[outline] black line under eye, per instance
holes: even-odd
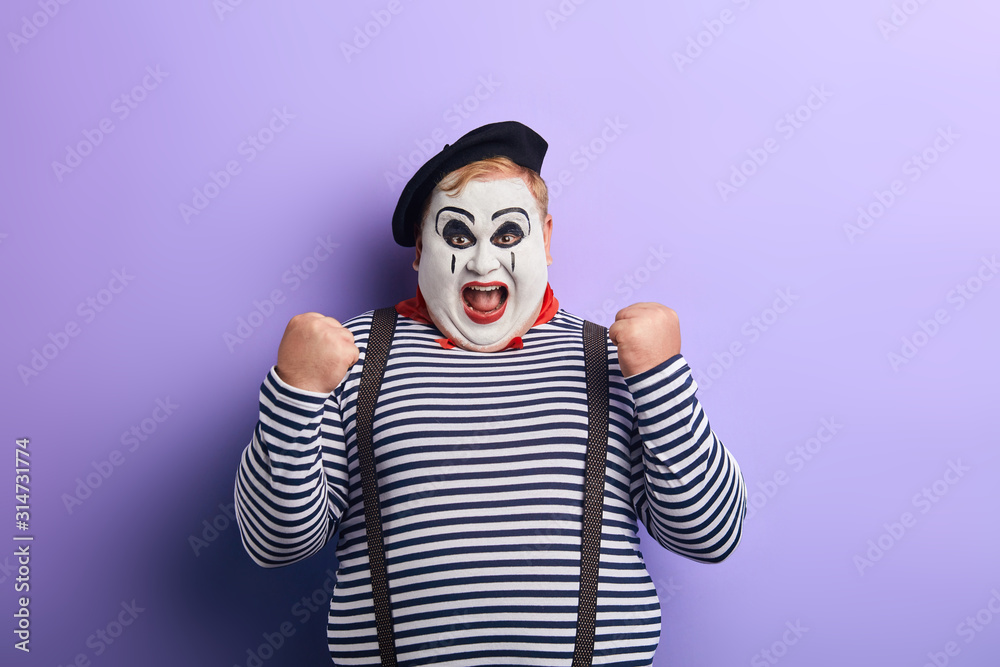
[[[476,238],[467,225],[463,221],[455,219],[450,219],[445,225],[441,235],[446,242],[452,247],[460,249],[471,247],[476,244]]]
[[[515,246],[523,240],[524,236],[522,228],[515,222],[509,221],[504,223],[496,230],[491,238],[492,243],[500,247],[509,248]]]

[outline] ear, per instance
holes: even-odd
[[[415,258],[412,264],[412,266],[415,271],[419,271],[419,262],[421,254],[422,246],[422,238],[418,235],[415,241]]]
[[[551,265],[553,261],[550,252],[550,244],[552,231],[553,221],[551,214],[548,214],[543,223],[543,236],[547,265]]]

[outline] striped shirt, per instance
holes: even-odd
[[[570,666],[575,642],[588,412],[581,319],[560,309],[550,321],[533,327],[523,337],[523,349],[486,353],[440,347],[437,328],[399,316],[372,425],[398,664]],[[637,518],[662,546],[700,562],[719,562],[739,543],[747,495],[738,464],[712,431],[695,395],[696,385],[681,354],[626,380],[620,372],[615,345],[608,343],[610,412],[594,653],[594,665],[650,666],[660,633],[660,606],[638,545]],[[261,385],[259,422],[240,462],[235,491],[238,522],[244,546],[254,561],[265,567],[283,566],[315,554],[336,534],[339,565],[328,618],[328,644],[335,665],[379,665],[355,427],[355,413],[362,364],[358,362],[331,395],[297,389],[281,381],[273,367]],[[363,363],[372,312],[343,323],[355,337]]]

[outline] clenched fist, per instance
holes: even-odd
[[[330,393],[338,386],[350,368],[359,358],[359,351],[354,342],[353,334],[336,320],[313,311],[294,316],[287,326],[278,349],[277,374],[286,383],[300,389],[317,392]]]
[[[670,358],[680,353],[680,332],[678,316],[672,309],[657,303],[645,302],[628,306],[617,313],[616,320],[609,329],[610,338],[617,347],[620,367],[624,376],[628,377],[651,369]]]

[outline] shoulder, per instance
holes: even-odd
[[[584,318],[560,308],[550,321],[547,323],[562,328],[582,331],[585,320]],[[607,329],[607,325],[602,324],[592,319],[591,322]]]
[[[560,308],[550,321],[540,326],[543,327],[549,327],[548,331],[556,331],[581,336],[584,326],[585,320],[581,317],[564,310]],[[614,347],[609,336],[608,338],[609,346]],[[593,322],[591,323],[606,328],[598,323]]]
[[[580,340],[580,344],[582,348],[582,334],[585,319],[560,308],[552,319],[543,326],[551,326],[550,331],[557,331],[565,335],[570,335]],[[613,376],[621,377],[618,359],[617,347],[611,339],[610,334],[606,332],[606,336],[609,371]]]
[[[559,308],[551,320],[540,326],[548,326],[556,329],[575,332],[582,331],[584,319],[561,308]]]
[[[394,334],[394,347],[403,339],[410,341],[417,340],[437,346],[434,340],[442,335],[433,325],[421,323],[402,315],[397,315]],[[375,310],[373,309],[346,320],[341,324],[353,334],[355,342],[363,356],[371,330]]]
[[[576,351],[583,359],[583,332],[585,320],[581,317],[560,308],[548,322],[532,327],[524,337],[526,349],[530,346],[537,346],[558,347],[562,349]],[[609,363],[617,364],[617,350],[608,336],[607,341],[609,356]]]
[[[359,332],[370,328],[371,323],[374,312],[374,308],[361,314],[352,317],[346,320],[342,321],[342,325],[353,332]]]
[[[367,345],[367,341],[369,336],[374,310],[370,310],[350,318],[341,322],[342,326],[350,331],[353,335],[355,344],[363,352]]]

